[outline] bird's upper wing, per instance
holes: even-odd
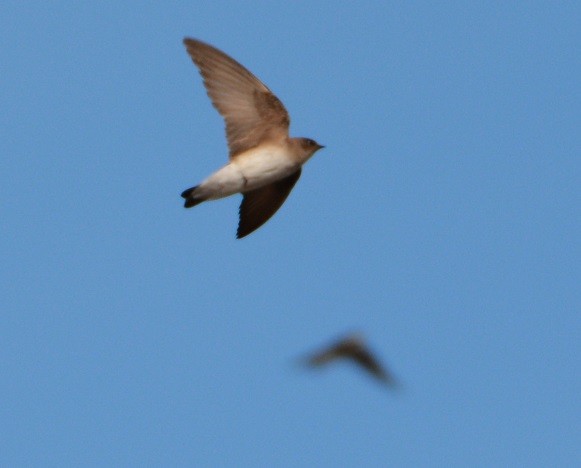
[[[314,353],[309,357],[307,361],[310,365],[317,366],[323,365],[328,363],[337,359],[346,357],[346,351],[345,346],[343,342],[338,342]]]
[[[337,353],[335,349],[330,349],[332,350],[327,350],[319,352],[309,357],[307,361],[309,365],[315,366],[319,366],[325,364],[334,360],[340,357]]]
[[[239,211],[239,224],[237,234],[237,238],[242,238],[256,230],[270,219],[282,205],[288,196],[301,175],[301,168],[298,171],[280,180],[260,188],[244,193],[242,202]]]
[[[224,117],[226,124],[226,132],[231,158],[259,144],[265,138],[287,138],[290,121],[288,113],[281,101],[257,78],[243,66],[219,50],[198,40],[186,38],[184,43],[190,56],[198,67],[203,78],[208,94],[219,113]]]

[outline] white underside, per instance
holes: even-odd
[[[281,179],[293,173],[299,169],[300,165],[292,159],[288,153],[277,147],[267,147],[265,148],[253,149],[239,155],[234,160],[211,175],[200,184],[196,191],[196,195],[208,199],[216,199],[226,197],[239,192],[244,192],[256,189]]]

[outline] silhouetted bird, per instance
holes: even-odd
[[[388,372],[386,368],[382,366],[368,348],[360,334],[353,334],[342,339],[310,356],[307,360],[307,364],[311,366],[321,366],[333,361],[343,359],[352,361],[365,370],[377,379],[392,387],[396,387],[396,381],[392,374]]]

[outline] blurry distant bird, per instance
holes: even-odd
[[[182,192],[186,208],[192,207],[204,201],[218,199],[242,192],[243,198],[239,211],[240,218],[236,238],[241,238],[253,232],[269,220],[282,205],[300,177],[302,165],[318,150],[324,147],[309,138],[289,138],[290,118],[282,102],[257,78],[240,64],[219,50],[198,40],[186,38],[184,42],[188,52],[199,69],[209,96],[217,110],[225,120],[230,162],[196,186]]]
[[[360,334],[354,334],[344,338],[325,348],[311,355],[307,360],[307,364],[315,367],[325,365],[332,361],[343,359],[352,361],[376,378],[390,386],[397,386],[396,381],[392,375],[382,366],[368,348]]]

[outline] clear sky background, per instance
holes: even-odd
[[[72,466],[572,466],[580,462],[581,222],[581,7],[575,2],[254,2],[29,2],[3,1],[0,7],[0,217],[0,276],[0,465]],[[222,121],[207,97],[200,76],[181,43],[185,35],[208,41],[243,63],[278,95],[291,113],[291,135],[312,137],[328,147],[314,155],[285,205],[265,226],[244,240],[235,240],[239,195],[185,210],[179,195],[228,160]],[[297,365],[297,358],[355,329],[365,334],[372,348],[403,384],[400,392],[391,392],[346,363],[315,371]]]

